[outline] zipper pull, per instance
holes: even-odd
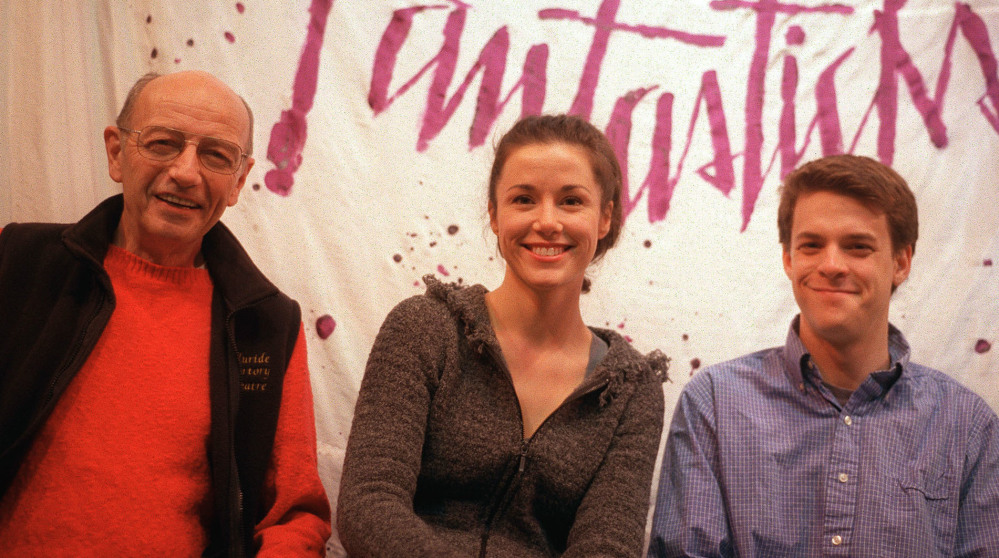
[[[528,445],[528,441],[523,441],[520,456],[518,469],[518,473],[523,473],[525,468]]]

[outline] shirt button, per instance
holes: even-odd
[[[844,423],[848,426],[851,426],[853,423],[853,421],[851,417],[847,415],[843,419]]]
[[[847,482],[849,477],[846,473],[840,473],[838,476],[838,480],[842,483],[846,483]]]
[[[834,535],[831,539],[831,541],[834,546],[838,546],[842,544],[843,538],[839,535]]]

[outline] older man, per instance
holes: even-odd
[[[14,556],[260,555],[283,556],[322,555],[331,513],[316,468],[315,427],[299,306],[266,280],[219,218],[226,208],[235,204],[251,167],[252,116],[244,101],[223,83],[203,71],[146,76],[133,86],[115,125],[103,130],[110,177],[123,185],[123,194],[104,201],[75,225],[9,224],[0,233],[0,552]]]
[[[999,419],[983,400],[941,372],[911,362],[908,342],[888,321],[890,295],[909,275],[918,230],[916,200],[903,179],[889,168],[867,157],[840,155],[812,161],[786,177],[777,216],[784,266],[801,313],[792,323],[784,346],[768,349],[704,369],[686,386],[677,405],[665,451],[649,556],[803,557],[808,556],[895,557],[999,556]]]

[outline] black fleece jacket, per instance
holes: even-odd
[[[99,339],[115,307],[115,296],[102,263],[121,217],[124,202],[120,194],[104,201],[76,224],[8,224],[0,233],[0,499],[6,493],[34,438]],[[202,253],[214,285],[209,376],[212,423],[209,456],[212,472],[213,518],[206,555],[253,556],[253,526],[266,514],[261,501],[261,490],[271,453],[280,405],[284,373],[296,341],[301,319],[299,306],[270,283],[254,265],[232,233],[219,222],[203,238]],[[243,390],[239,355],[258,355],[266,352],[275,365],[267,380],[267,389]]]

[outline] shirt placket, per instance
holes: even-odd
[[[858,476],[861,442],[860,420],[847,409],[842,409],[837,417],[826,474],[825,507],[823,517],[823,528],[821,546],[822,554],[828,556],[847,556],[852,538],[858,490]]]

